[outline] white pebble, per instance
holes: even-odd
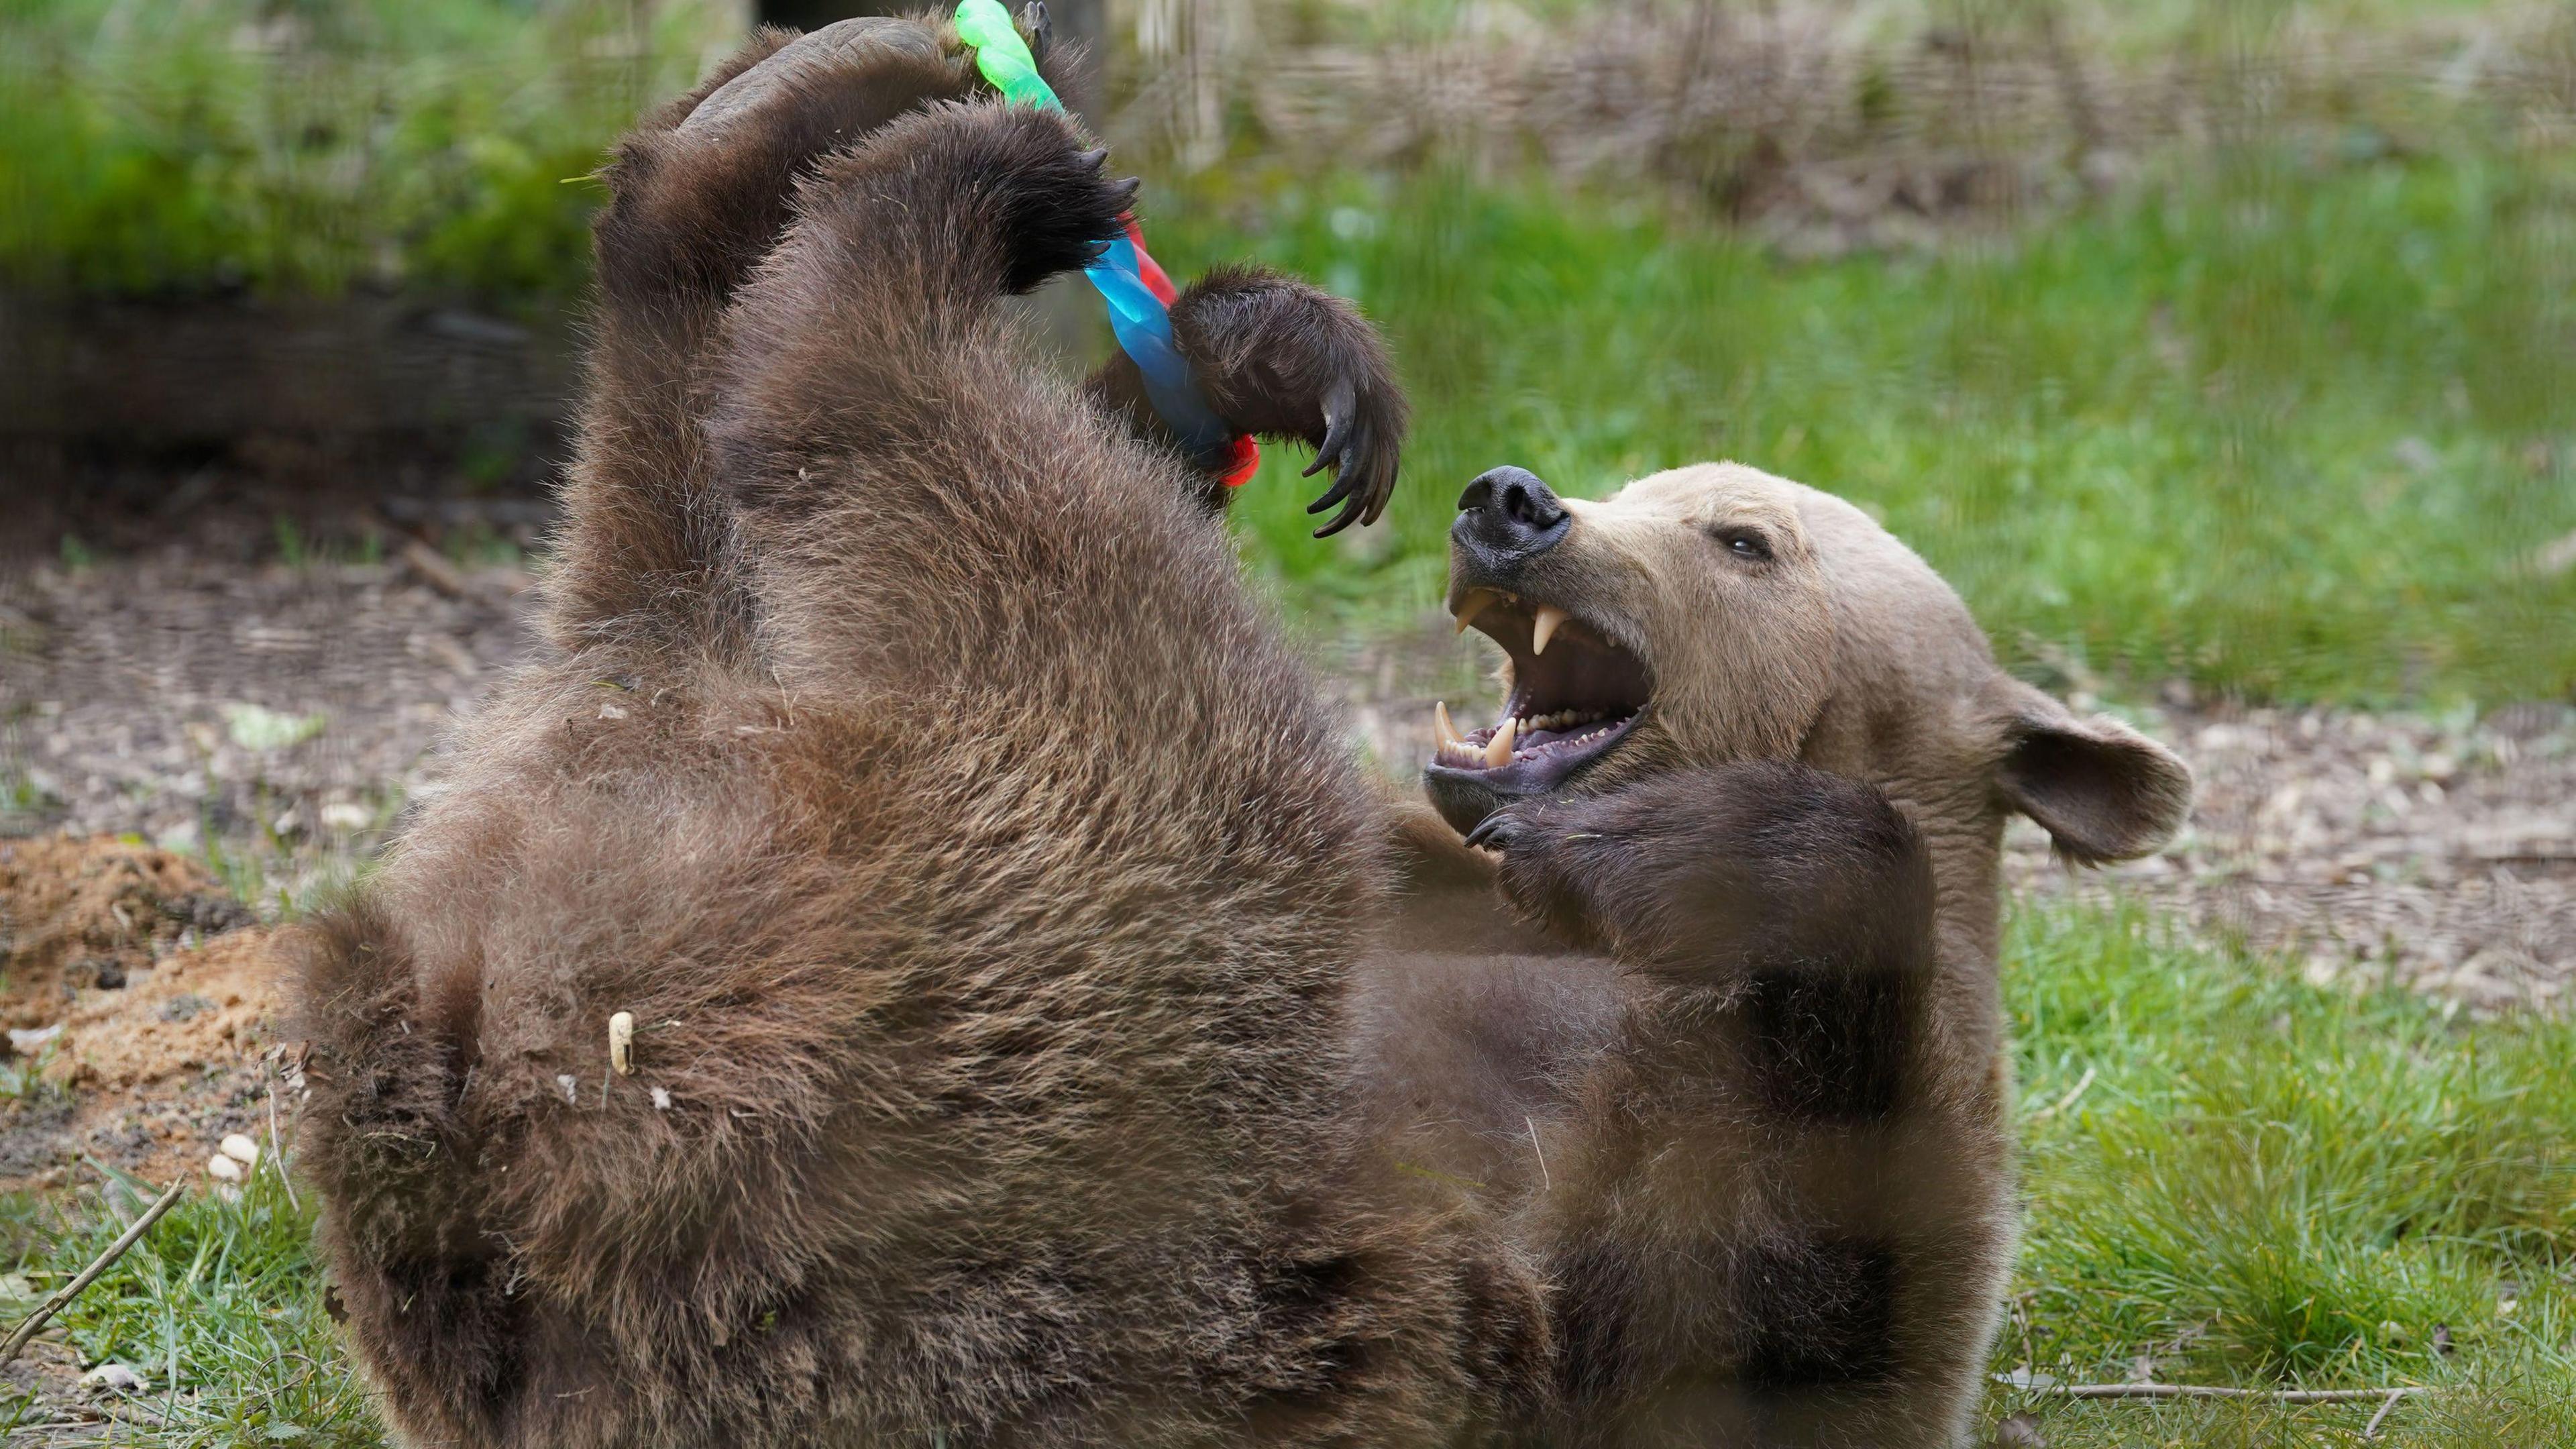
[[[225,1136],[219,1146],[220,1153],[246,1167],[256,1166],[261,1151],[255,1140],[245,1134],[233,1133]]]
[[[208,1160],[207,1169],[212,1176],[223,1182],[238,1183],[244,1175],[242,1165],[230,1156],[218,1152]]]
[[[83,1375],[81,1381],[83,1386],[95,1392],[110,1393],[131,1393],[140,1391],[144,1386],[144,1382],[134,1369],[121,1363],[110,1362],[99,1365]]]

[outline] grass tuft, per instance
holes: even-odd
[[[2575,1436],[2576,1322],[2576,1025],[2529,1018],[2473,1025],[2395,987],[2354,992],[2310,986],[2276,964],[2190,938],[2134,909],[2070,907],[2025,910],[2012,929],[2007,997],[2018,1046],[2029,1223],[2012,1318],[1997,1352],[1998,1373],[2023,1367],[2065,1382],[2124,1381],[2142,1354],[2162,1381],[2347,1387],[2423,1383],[2454,1387],[2441,1409],[2409,1401],[2396,1443],[2453,1444],[2470,1423],[2547,1420]],[[2050,1443],[2192,1442],[2253,1442],[2287,1425],[2341,1425],[2350,1406],[2152,1406],[2110,1403],[2049,1409],[2076,1426]],[[1998,1388],[1996,1411],[2027,1405],[2025,1396]],[[2155,1426],[2157,1438],[2092,1437]]]
[[[312,1204],[298,1208],[266,1159],[233,1204],[201,1191],[182,1201],[54,1322],[85,1368],[116,1361],[134,1370],[144,1388],[113,1406],[122,1423],[111,1442],[145,1447],[289,1443],[321,1449],[373,1449],[384,1442],[364,1392],[351,1373],[323,1304],[322,1285],[311,1254]],[[152,1186],[115,1176],[84,1201],[17,1199],[0,1202],[0,1256],[42,1293],[82,1269],[157,1193]],[[0,1424],[33,1411],[0,1397]]]

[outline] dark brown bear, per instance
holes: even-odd
[[[1694,564],[1651,527],[1603,528],[1565,607],[1604,630],[1655,632],[1650,661],[1573,681],[1633,717],[1638,769],[1577,791],[1552,778],[1484,830],[1513,900],[1575,944],[1537,943],[1474,903],[1433,934],[1463,974],[1379,945],[1382,820],[1308,680],[1243,594],[1203,460],[1179,457],[1116,360],[1078,392],[1032,368],[995,304],[1094,254],[1128,197],[1060,119],[983,103],[952,34],[922,22],[849,22],[787,45],[771,36],[629,140],[599,232],[602,296],[592,398],[549,601],[553,656],[503,687],[460,737],[456,777],[357,901],[316,929],[303,985],[314,1092],[305,1158],[329,1202],[323,1237],[359,1354],[405,1440],[475,1445],[1457,1444],[1495,1436],[1666,1442],[1933,1442],[1959,1423],[1956,1369],[1979,1351],[2009,1230],[1993,1213],[1992,1040],[1901,1044],[1952,990],[1952,936],[1978,930],[1917,830],[1859,757],[1801,750],[1765,713],[1798,706],[1832,627],[1803,573],[1770,575],[1734,644],[1693,655]],[[1183,296],[1174,323],[1209,397],[1235,427],[1317,443],[1345,521],[1375,515],[1392,480],[1403,415],[1375,339],[1349,310],[1287,279],[1232,271]],[[1875,1176],[1912,1158],[1839,1149],[1899,1120],[1964,1217],[1891,1223]],[[1966,1224],[1964,1270],[1927,1274],[1904,1234]],[[1917,1113],[1928,1065],[1976,1076],[1964,1113]],[[2011,771],[2002,744],[1927,774],[1954,791]],[[1925,1400],[1918,1343],[1954,1324]],[[1854,711],[1887,681],[1847,679]]]
[[[1312,683],[1243,590],[1204,475],[1128,407],[1115,366],[1081,392],[1033,367],[997,304],[1094,256],[1130,199],[1065,119],[978,98],[967,56],[939,25],[856,21],[787,45],[772,35],[639,130],[611,172],[592,392],[549,599],[550,656],[510,678],[459,735],[454,785],[426,804],[376,878],[314,931],[299,991],[312,1045],[305,1162],[328,1204],[321,1238],[355,1348],[401,1441],[476,1446],[1450,1444],[1524,1409],[1546,1348],[1537,1282],[1503,1240],[1361,1149],[1339,998],[1379,898],[1378,812]],[[1235,426],[1321,443],[1352,512],[1374,513],[1391,479],[1402,414],[1376,341],[1348,309],[1285,279],[1237,271],[1184,297],[1175,318],[1207,391]]]

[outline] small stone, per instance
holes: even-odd
[[[325,828],[342,833],[354,833],[367,827],[372,815],[363,807],[349,802],[334,802],[322,806],[318,817]]]
[[[219,1152],[209,1158],[206,1171],[221,1182],[238,1183],[243,1177],[243,1165],[231,1157]]]
[[[105,1394],[124,1394],[140,1392],[144,1387],[144,1380],[134,1369],[124,1364],[111,1361],[95,1367],[82,1376],[81,1385],[92,1393]]]
[[[2036,1417],[2029,1414],[2017,1414],[2007,1417],[1998,1423],[1993,1442],[1995,1449],[2043,1449],[2047,1442],[2039,1427]]]
[[[245,1134],[233,1133],[225,1136],[218,1147],[221,1154],[247,1168],[256,1165],[261,1151],[255,1140]]]
[[[32,1056],[57,1040],[65,1029],[64,1023],[57,1023],[40,1029],[10,1029],[7,1034],[9,1046],[13,1055]]]
[[[206,1011],[214,1009],[214,1003],[202,996],[191,993],[183,993],[164,1002],[158,1013],[160,1020],[167,1022],[185,1022]]]

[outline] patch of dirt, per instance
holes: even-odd
[[[533,599],[515,540],[534,537],[543,517],[507,500],[399,529],[363,514],[288,516],[263,497],[200,505],[174,520],[93,519],[82,557],[0,574],[0,837],[58,831],[87,835],[129,832],[195,854],[217,845],[239,892],[269,910],[279,888],[295,895],[374,847],[410,795],[434,779],[433,739],[522,648]],[[412,534],[443,532],[450,549],[430,549]],[[288,727],[244,728],[246,717]]]
[[[64,1002],[91,988],[112,993],[182,946],[252,923],[254,918],[200,863],[167,851],[106,840],[56,838],[0,842],[0,1027],[37,1028],[59,1019]]]
[[[2186,756],[2199,778],[2193,821],[2163,855],[2115,868],[2093,882],[2054,867],[2036,828],[2018,828],[2008,840],[2016,884],[2038,890],[2124,888],[2297,960],[2312,983],[2363,986],[2396,981],[2485,1014],[2513,1007],[2564,1008],[2576,976],[2576,712],[2556,705],[2519,705],[2475,719],[2325,710],[2172,709],[2140,723]]]
[[[18,943],[0,977],[0,1016],[11,1028],[0,1065],[14,1091],[0,1099],[0,1190],[53,1185],[86,1156],[159,1183],[202,1170],[215,1145],[228,1132],[263,1133],[267,1124],[263,1052],[272,1039],[281,1004],[272,930],[254,925],[192,861],[110,839],[0,842],[0,912],[16,925]],[[66,958],[117,962],[115,984],[61,969]],[[189,924],[177,925],[173,902],[185,903]]]

